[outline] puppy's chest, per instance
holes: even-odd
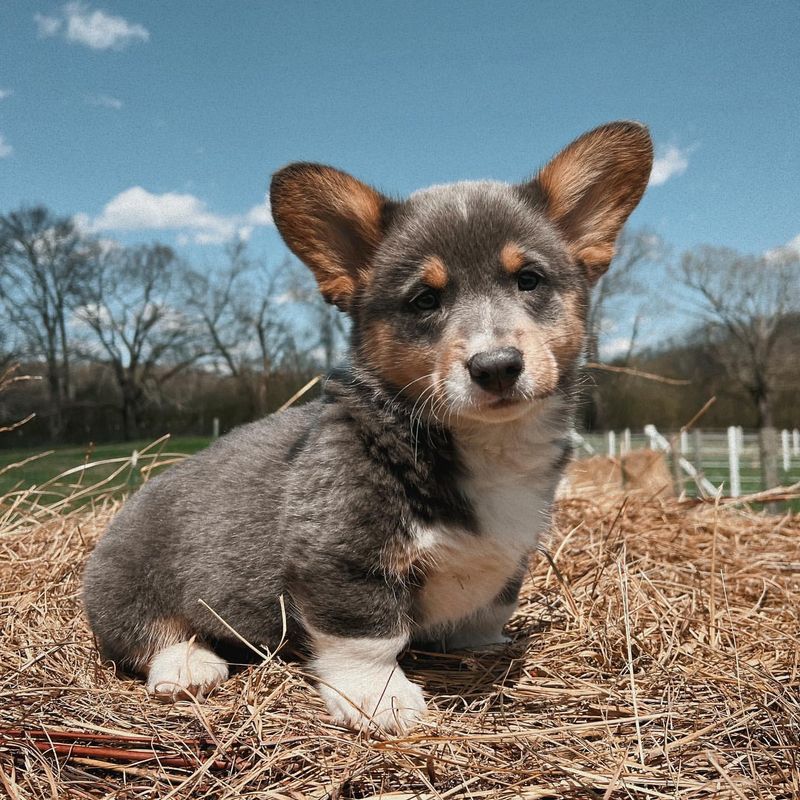
[[[472,506],[477,526],[476,531],[467,531],[444,524],[420,527],[414,533],[425,580],[415,599],[415,621],[420,628],[429,632],[449,627],[473,615],[490,604],[518,572],[521,564],[536,546],[540,535],[547,528],[556,479],[550,468],[552,455],[549,447],[544,447],[536,456],[511,464],[489,458],[470,464],[469,476],[462,481],[460,488]]]

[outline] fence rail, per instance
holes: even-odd
[[[602,455],[622,457],[632,450],[646,448],[662,451],[667,456],[680,489],[690,495],[720,493],[726,496],[736,497],[761,491],[770,487],[764,486],[759,447],[759,435],[757,431],[745,431],[740,427],[731,427],[726,430],[695,429],[691,431],[667,432],[658,431],[654,426],[648,425],[641,431],[626,430],[576,434],[579,456]],[[777,451],[772,454],[777,458],[779,483],[788,485],[800,482],[800,429],[782,430],[777,438]]]

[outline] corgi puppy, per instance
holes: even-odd
[[[85,573],[84,603],[103,656],[146,678],[148,692],[161,699],[204,696],[228,676],[230,654],[241,639],[272,650],[284,635],[309,653],[309,665],[332,718],[343,725],[389,733],[408,731],[425,713],[424,691],[399,668],[396,657],[413,642],[438,643],[446,648],[481,648],[505,642],[503,627],[513,612],[529,558],[548,523],[556,485],[571,453],[570,431],[591,286],[608,268],[619,231],[645,190],[652,166],[652,142],[645,126],[617,121],[588,132],[564,149],[531,179],[516,186],[487,180],[434,186],[396,201],[335,168],[309,163],[290,164],[272,177],[271,202],[275,223],[289,248],[312,270],[324,298],[349,314],[353,324],[349,364],[326,381],[322,398],[242,427],[147,483],[124,505],[92,554]]]

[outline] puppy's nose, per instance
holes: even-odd
[[[513,386],[522,371],[524,366],[522,353],[515,347],[505,347],[495,350],[480,352],[472,356],[467,363],[467,368],[472,379],[482,388],[488,391],[499,394]]]

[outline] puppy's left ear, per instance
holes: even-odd
[[[324,165],[309,163],[293,163],[273,175],[270,191],[271,211],[277,227],[288,246],[312,270],[324,299],[346,311],[355,292],[367,280],[375,252],[382,239],[391,201],[375,190],[346,173]]]
[[[649,179],[653,158],[652,140],[646,127],[636,122],[623,121],[601,126],[581,136],[552,159],[533,180],[523,186],[523,193],[545,211],[561,232],[574,259],[583,265],[590,283],[596,282],[606,271],[614,254],[615,243],[622,226],[643,195]]]

